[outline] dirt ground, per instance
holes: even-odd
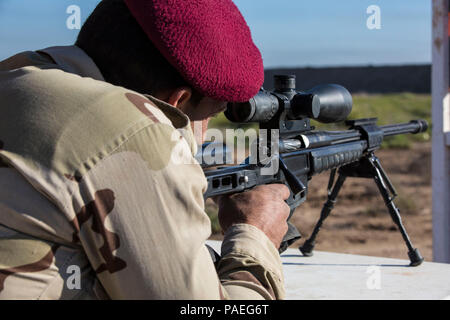
[[[406,246],[399,232],[393,223],[382,198],[373,180],[360,178],[347,178],[340,192],[336,205],[320,231],[316,243],[316,250],[335,252],[408,259]],[[402,220],[414,246],[418,248],[427,261],[432,261],[432,224],[431,201],[431,143],[416,143],[410,150],[392,149],[380,150],[376,153],[397,191],[398,195],[395,202],[401,211]],[[297,248],[307,239],[320,215],[321,208],[326,199],[329,174],[325,173],[314,177],[309,184],[309,190],[306,202],[297,209],[291,220],[302,233],[303,238],[293,244],[290,248]],[[220,239],[221,235],[213,235],[213,239]]]

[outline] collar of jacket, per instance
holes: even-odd
[[[59,46],[51,47],[36,51],[39,53],[44,53],[50,56],[61,69],[67,72],[79,75],[83,77],[89,77],[93,79],[101,81],[105,81],[100,71],[92,59],[80,48],[74,45],[70,46]]]

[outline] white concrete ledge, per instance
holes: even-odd
[[[281,255],[284,269],[286,295],[286,299],[349,299],[353,300],[366,299],[370,300],[385,299],[450,299],[450,264],[426,262],[417,267],[409,267],[409,261],[405,260],[377,257],[334,253],[315,251],[313,257],[303,257],[298,249],[289,249]],[[220,252],[220,241],[208,241],[209,245],[213,247],[216,251]]]

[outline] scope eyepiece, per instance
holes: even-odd
[[[264,90],[260,90],[258,94],[247,102],[241,103],[229,103],[227,108],[225,112],[225,115],[230,121],[239,123],[260,122],[266,122],[271,120],[279,110],[279,103],[277,98],[269,92]]]

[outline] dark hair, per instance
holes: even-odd
[[[190,87],[193,92],[192,101],[197,103],[204,97],[197,92],[163,56],[153,44],[132,15],[128,8],[122,0],[103,0],[98,5],[81,28],[75,44],[86,52],[95,62],[107,82],[139,92],[153,95],[184,86]]]

